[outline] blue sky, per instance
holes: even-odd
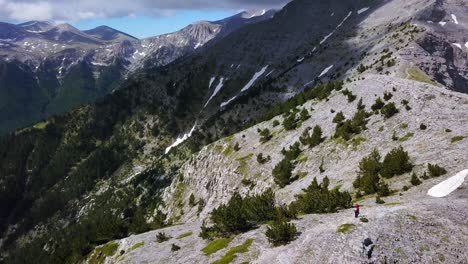
[[[179,11],[173,15],[156,17],[146,16],[141,16],[110,18],[93,19],[83,20],[74,23],[72,22],[73,25],[82,30],[92,29],[93,28],[102,25],[106,25],[134,36],[138,38],[143,38],[168,33],[176,31],[194,22],[204,20],[213,21],[222,19],[234,15],[240,11],[228,10],[206,10],[202,11],[190,10],[185,11]]]

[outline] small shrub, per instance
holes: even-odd
[[[361,97],[359,101],[358,100],[357,109],[358,111],[363,110],[364,110],[366,106],[363,104],[363,100]]]
[[[257,156],[257,162],[260,164],[264,164],[270,161],[271,159],[272,158],[268,155],[267,157],[264,157],[262,153],[259,153]]]
[[[275,127],[276,127],[280,125],[280,122],[279,121],[275,119],[272,124],[274,128]]]
[[[189,206],[192,207],[196,205],[195,197],[193,193],[192,193],[189,198]]]
[[[430,177],[438,177],[446,174],[447,173],[446,169],[436,164],[433,164],[435,165],[429,163],[428,165],[428,169]]]
[[[420,179],[417,176],[415,172],[413,172],[412,176],[410,181],[413,186],[417,186],[421,184],[422,183]]]
[[[366,218],[362,217],[361,219],[360,217],[360,221],[364,223],[368,223],[370,221]]]
[[[273,136],[268,128],[263,129],[265,130],[260,130],[260,129],[258,130],[260,135],[260,141],[261,143],[265,143],[269,141]]]
[[[406,186],[403,186],[402,190],[404,191],[408,191],[410,188],[409,187],[405,185]]]
[[[422,130],[426,130],[427,128],[427,126],[425,124],[421,123],[420,126],[421,131]]]
[[[240,150],[240,146],[238,142],[236,142],[236,144],[234,146],[234,151],[236,151],[236,152]]]
[[[450,129],[445,129],[446,134],[447,133],[451,133],[453,131]]]
[[[351,93],[350,92],[347,96],[347,99],[349,103],[353,102],[357,97],[357,96]]]
[[[205,201],[202,199],[200,199],[198,203],[198,205],[197,212],[200,213],[203,211],[205,205]]]
[[[399,139],[399,138],[396,133],[396,131],[394,131],[392,135],[392,140],[394,141],[398,141]]]
[[[171,237],[166,235],[167,234],[163,232],[159,232],[156,236],[156,239],[158,243],[162,243],[171,239]]]
[[[274,245],[275,246],[285,245],[292,241],[296,239],[297,235],[297,230],[295,225],[291,223],[288,223],[284,221],[275,221],[267,227],[266,235],[270,243]]]
[[[428,172],[424,172],[422,176],[420,177],[425,180],[426,180],[430,178],[427,173]]]
[[[385,101],[389,101],[393,96],[392,93],[388,92],[385,92],[384,95],[384,97],[383,97]]]
[[[371,107],[372,110],[375,111],[381,110],[384,106],[385,104],[380,97],[378,98],[377,98],[375,102]]]
[[[381,110],[381,114],[387,119],[392,117],[398,113],[399,113],[399,111],[396,107],[394,103],[392,102],[393,103],[386,104]]]
[[[181,247],[175,244],[172,244],[171,247],[171,251],[173,252],[177,251],[181,249]]]

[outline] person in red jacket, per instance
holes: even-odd
[[[355,204],[354,206],[355,218],[358,218],[360,213],[360,208],[358,204]]]

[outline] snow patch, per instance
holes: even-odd
[[[458,188],[464,183],[466,175],[467,177],[468,175],[468,170],[463,170],[454,176],[436,185],[429,190],[427,194],[430,196],[440,198],[447,196]]]
[[[231,102],[237,98],[237,95],[233,97],[232,98],[225,102],[222,102],[220,106],[222,108],[226,106],[231,103]]]
[[[303,57],[297,60],[298,63],[299,61],[299,63],[303,61],[304,61],[305,58]]]
[[[195,44],[194,49],[198,49],[200,47],[204,45],[201,43],[196,43],[196,46]]]
[[[332,32],[323,38],[320,42],[320,44],[322,44],[330,38],[344,23],[352,14],[352,12],[351,10],[348,14]]]
[[[363,8],[357,11],[357,14],[361,14],[365,12],[370,9],[370,7],[367,7]]]
[[[466,48],[468,48],[468,42],[466,42],[465,45]]]
[[[98,66],[102,66],[106,67],[110,65],[109,64],[96,62],[91,62],[92,65]]]
[[[458,43],[452,43],[452,44],[462,50],[463,50],[462,47],[462,45]]]
[[[189,133],[184,134],[182,137],[178,137],[174,143],[170,146],[166,148],[165,153],[165,154],[169,153],[170,150],[175,147],[181,144],[189,138],[190,138],[195,130],[196,126],[196,122],[195,124],[192,129],[191,129]]]
[[[209,103],[219,92],[223,86],[224,84],[224,77],[221,77],[221,78],[213,93],[206,103],[205,102],[204,108],[206,108],[206,107]],[[211,88],[211,84],[210,82],[210,86]]]
[[[263,67],[260,71],[255,73],[251,80],[242,88],[241,92],[243,92],[251,88],[251,87],[260,76],[263,75],[269,66],[268,64],[267,66]]]
[[[264,76],[267,77],[271,75],[274,71],[275,70],[272,70],[267,74]]]
[[[451,14],[451,16],[455,24],[459,24],[456,16],[457,15]]]
[[[216,78],[217,77],[212,77],[209,82],[209,87],[210,89],[212,85]]]
[[[320,78],[329,72],[334,66],[335,65],[332,65],[328,67],[322,71],[322,73],[317,77]]]
[[[438,23],[442,26],[445,26],[447,22],[444,22],[442,21]]]

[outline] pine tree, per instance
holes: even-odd
[[[276,221],[272,223],[267,227],[266,235],[269,241],[269,242],[275,246],[285,245],[292,241],[296,239],[297,235],[297,230],[295,225],[291,223],[288,223],[284,221]]]
[[[364,106],[363,101],[362,97],[361,97],[357,105],[357,109],[358,111],[363,110],[365,110],[365,104]]]
[[[353,186],[358,189],[365,192],[367,194],[373,194],[379,190],[379,184],[380,180],[379,173],[382,167],[380,161],[381,157],[378,151],[375,148],[374,151],[368,156],[362,159],[359,164],[358,169],[358,175],[357,179],[353,182]]]
[[[385,104],[380,97],[378,98],[377,98],[375,102],[371,107],[371,108],[373,111],[377,111],[381,109],[382,109],[382,106],[383,108]]]
[[[306,108],[302,108],[304,109],[300,112],[300,115],[299,113],[300,119],[301,121],[305,121],[310,118],[310,116],[308,110]]]
[[[322,143],[324,139],[322,137],[322,130],[320,126],[316,125],[313,130],[312,136],[311,137],[309,146],[313,148],[313,147],[317,146]]]
[[[293,167],[289,159],[285,158],[279,162],[274,168],[272,172],[275,182],[276,183],[282,188],[291,183],[293,179],[292,178],[292,173]]]
[[[396,148],[392,150],[386,155],[382,164],[382,168],[381,173],[382,177],[386,178],[390,178],[394,176],[401,175],[412,170],[413,166],[410,160],[408,153],[401,147]]]
[[[195,197],[193,193],[192,193],[189,198],[189,205],[192,207],[196,205]]]

